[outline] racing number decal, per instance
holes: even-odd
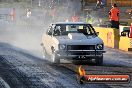
[[[110,43],[108,42],[112,43],[112,32],[108,32],[107,35],[107,43]]]

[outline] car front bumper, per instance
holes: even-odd
[[[60,58],[70,59],[77,58],[87,58],[85,59],[89,58],[92,58],[101,57],[103,53],[107,52],[103,50],[72,50],[70,51],[56,51],[56,55]]]

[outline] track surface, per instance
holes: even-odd
[[[79,65],[75,65],[70,63],[66,63],[58,65],[54,65],[47,61],[43,59],[37,57],[27,52],[19,49],[15,47],[10,46],[3,43],[4,44],[0,44],[0,51],[2,51],[0,54],[0,60],[1,58],[0,65],[0,75],[11,88],[70,88],[68,87],[75,88],[98,88],[122,88],[127,87],[125,88],[130,88],[132,87],[131,83],[127,84],[91,84],[81,85],[77,84],[76,79],[77,72]],[[113,64],[113,63],[105,65],[105,63],[101,66],[95,66],[91,64],[87,65],[85,64],[87,63],[82,63],[84,64],[83,66],[87,71],[88,74],[130,74],[131,76],[132,72],[132,68],[127,66],[122,66],[119,64]],[[3,47],[4,45],[4,49]],[[107,59],[106,57],[105,59]],[[13,48],[10,48],[11,47]]]

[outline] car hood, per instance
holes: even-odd
[[[57,36],[53,38],[55,39],[53,39],[56,43],[61,44],[74,45],[90,45],[103,44],[102,38],[101,40],[99,37],[98,37],[94,35],[90,36],[90,35],[87,36],[83,35],[85,36],[79,35],[75,37],[73,34],[71,39],[69,36]]]

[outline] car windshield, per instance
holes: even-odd
[[[68,35],[68,33],[83,33],[85,35],[96,35],[96,33],[93,27],[89,24],[56,24],[55,28],[54,29],[54,33],[59,33],[58,37],[60,35]]]

